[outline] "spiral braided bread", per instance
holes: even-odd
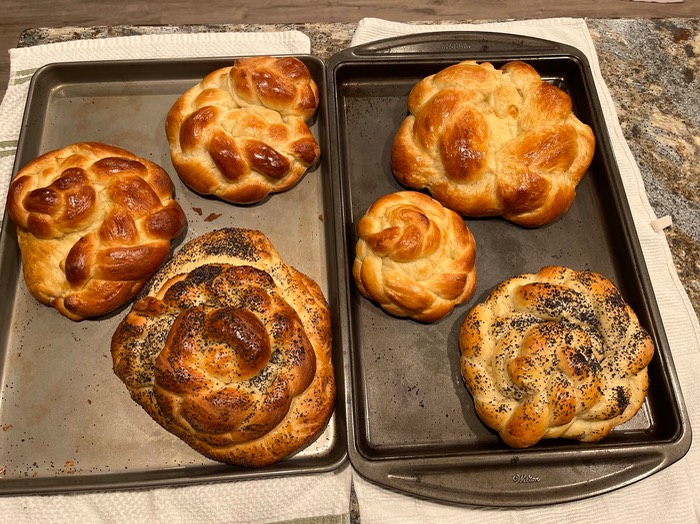
[[[149,285],[146,295],[136,302],[113,335],[112,352],[114,371],[126,385],[132,397],[160,425],[211,459],[243,466],[263,466],[280,460],[308,444],[324,429],[333,410],[335,399],[335,386],[332,363],[330,314],[321,290],[314,281],[283,262],[269,240],[257,230],[221,229],[198,237],[187,243],[158,273]]]
[[[354,279],[361,293],[366,297],[377,302],[384,310],[395,316],[406,317],[423,322],[433,322],[443,318],[472,295],[476,284],[475,253],[475,240],[461,217],[427,195],[411,191],[387,194],[373,203],[357,224],[358,239],[353,269]]]
[[[590,442],[602,439],[615,427],[632,418],[644,403],[648,386],[647,367],[654,354],[652,339],[639,323],[637,316],[608,279],[596,273],[552,266],[542,268],[539,273],[521,275],[505,281],[495,288],[486,300],[472,309],[463,322],[460,333],[461,369],[466,385],[473,397],[477,413],[486,425],[496,430],[507,445],[520,448],[532,446],[541,439],[561,437]]]

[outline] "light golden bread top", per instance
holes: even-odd
[[[394,316],[407,317],[423,322],[434,322],[449,314],[455,306],[464,302],[472,295],[476,284],[475,241],[461,217],[427,195],[413,191],[404,191],[385,195],[376,200],[358,222],[357,228],[358,238],[352,274],[362,295],[376,302],[386,311]]]

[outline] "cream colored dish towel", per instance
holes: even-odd
[[[0,497],[0,522],[17,524],[52,523],[127,523],[170,524],[200,522],[205,523],[247,524],[292,521],[328,524],[349,521],[351,473],[347,466],[338,471],[322,474],[206,484],[184,487],[86,494]],[[282,32],[250,33],[164,34],[74,41],[10,50],[11,64],[8,90],[0,106],[0,198],[3,212],[31,75],[42,65],[56,62],[159,58],[211,57],[262,54],[309,54],[311,40],[299,31]]]
[[[353,45],[406,34],[429,31],[494,31],[542,38],[574,46],[586,54],[591,66],[619,167],[657,299],[688,411],[695,442],[685,457],[666,469],[636,483],[609,493],[580,501],[551,506],[514,510],[457,507],[428,502],[388,491],[366,481],[355,474],[353,480],[358,499],[362,524],[382,522],[402,524],[434,522],[445,523],[566,523],[606,524],[636,522],[655,523],[700,523],[700,402],[700,384],[697,380],[697,371],[700,367],[700,328],[697,317],[677,275],[664,233],[656,231],[657,219],[648,201],[640,172],[623,135],[610,94],[601,75],[595,48],[584,20],[566,18],[509,22],[492,24],[446,25],[411,25],[376,19],[361,19],[352,41]]]

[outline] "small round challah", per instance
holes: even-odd
[[[24,277],[29,292],[42,303],[52,306],[72,320],[100,316],[112,311],[131,300],[169,255],[171,240],[179,236],[186,225],[185,214],[172,196],[173,188],[169,176],[161,167],[120,148],[100,143],[78,143],[45,154],[35,159],[20,170],[10,185],[7,203],[8,213],[17,226],[17,237],[22,257]]]
[[[473,294],[476,283],[475,252],[475,240],[461,217],[427,195],[412,191],[404,191],[385,195],[373,203],[357,224],[358,239],[353,269],[354,279],[362,295],[378,303],[386,312],[399,317],[408,317],[421,322],[434,322],[444,317]]]
[[[477,413],[485,424],[498,432],[505,443],[514,448],[530,447],[542,439],[559,437],[591,442],[604,438],[612,429],[633,417],[644,403],[648,386],[647,367],[655,352],[651,337],[640,325],[636,315],[608,279],[596,273],[552,266],[543,268],[536,274],[524,274],[505,281],[496,287],[485,301],[473,308],[463,321],[460,334],[461,370],[466,385],[473,397]]]
[[[463,216],[501,216],[522,226],[537,227],[551,222],[565,213],[575,199],[576,187],[585,174],[592,160],[595,144],[593,132],[573,114],[570,97],[558,88],[544,81],[532,67],[523,62],[509,62],[498,71],[492,64],[466,61],[447,68],[422,80],[413,87],[408,99],[409,116],[402,123],[393,142],[391,164],[395,176],[400,183],[414,189],[427,188],[435,199]]]
[[[242,466],[263,466],[280,460],[304,447],[323,431],[334,409],[335,387],[332,360],[330,312],[321,290],[313,280],[284,263],[268,239],[258,231],[239,229],[222,229],[205,234],[190,241],[158,272],[114,333],[111,348],[115,373],[126,385],[132,397],[155,421],[199,452],[214,460]]]
[[[319,101],[318,89],[306,65],[297,58],[252,57],[237,60],[233,66],[214,71],[182,95],[169,110],[166,120],[166,131],[173,164],[182,181],[198,193],[212,195],[232,203],[249,204],[262,200],[269,194],[283,191],[293,186],[320,157],[320,148],[306,122],[314,115]]]

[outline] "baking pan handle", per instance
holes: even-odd
[[[448,55],[452,54],[463,56],[467,53],[477,55],[483,54],[492,57],[507,56],[512,58],[514,53],[526,55],[534,53],[571,53],[574,48],[566,45],[551,41],[537,38],[501,33],[474,31],[451,31],[447,32],[435,31],[398,36],[364,44],[350,48],[346,51],[358,58],[391,55],[393,59],[398,55],[406,55],[414,58],[418,55]]]
[[[467,463],[457,460],[450,463],[449,459],[422,463],[387,463],[377,468],[359,468],[358,473],[375,482],[388,488],[426,499],[458,504],[494,507],[527,507],[572,501],[610,491],[610,478],[615,477],[615,487],[628,485],[668,465],[664,452],[652,453],[642,457],[634,454],[603,459],[584,452],[560,460],[531,460],[514,455],[504,463],[502,455],[497,461],[498,466],[488,464],[489,460]]]

